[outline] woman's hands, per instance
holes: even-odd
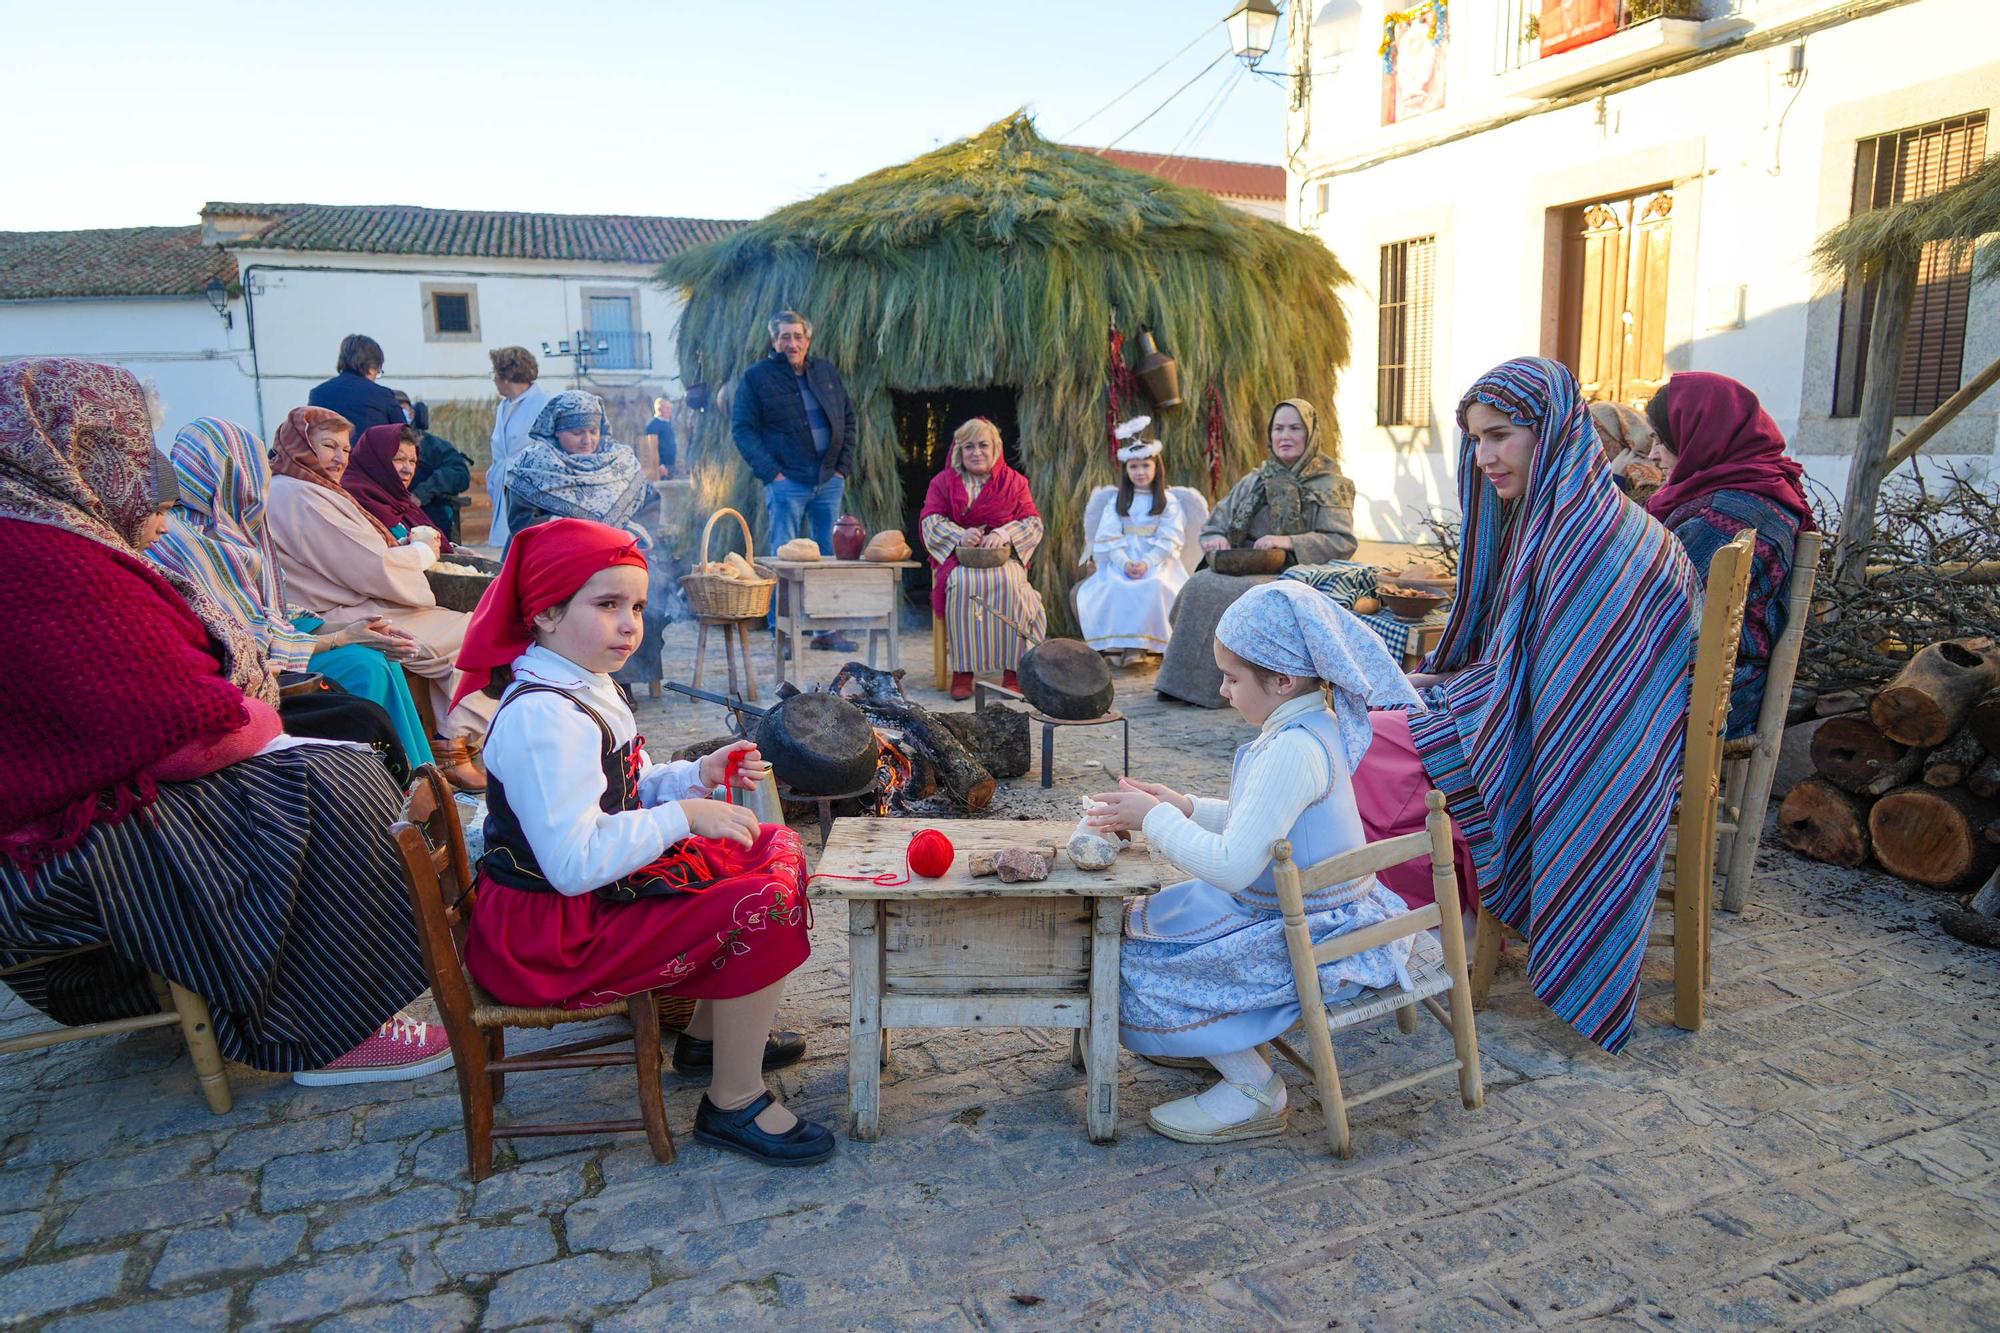
[[[1138,579],[1144,577],[1149,567],[1148,563],[1144,561],[1126,561],[1123,567],[1126,576],[1133,579]]]
[[[1406,674],[1408,681],[1412,689],[1420,693],[1427,688],[1445,683],[1449,678],[1448,673],[1431,673],[1415,672]]]
[[[1147,783],[1127,777],[1120,779],[1119,791],[1096,794],[1089,798],[1095,803],[1086,813],[1086,823],[1102,832],[1132,831],[1141,827],[1147,814],[1159,804],[1168,804],[1185,816],[1192,817],[1193,803],[1190,798],[1162,784]]]
[[[759,832],[760,824],[756,814],[748,808],[710,799],[689,799],[678,802],[688,822],[691,835],[736,843],[746,848],[752,845]]]
[[[431,547],[435,551],[441,551],[441,544],[442,540],[440,532],[435,528],[427,526],[418,526],[409,530],[408,540],[412,543],[420,542]]]
[[[988,532],[979,538],[976,544],[984,548],[996,548],[1005,547],[1011,544],[1008,538],[997,532]]]
[[[369,617],[326,627],[316,636],[315,653],[343,646],[361,646],[375,649],[393,661],[406,662],[414,659],[422,647],[415,638],[380,617]]]
[[[1229,549],[1230,543],[1226,537],[1218,535],[1209,535],[1201,538],[1200,546],[1204,551],[1211,552]]]
[[[747,790],[755,789],[771,771],[768,762],[763,760],[755,742],[748,740],[740,740],[704,756],[698,763],[698,771],[702,784],[712,789],[723,784],[731,755],[741,753],[743,757],[732,784],[736,789]]]
[[[1264,550],[1275,549],[1288,551],[1293,549],[1293,537],[1283,534],[1269,534],[1255,540],[1253,544],[1254,548]]]

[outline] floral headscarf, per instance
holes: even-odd
[[[373,526],[388,546],[397,544],[389,528],[350,495],[337,479],[330,475],[319,462],[311,442],[315,434],[335,429],[348,431],[352,443],[353,426],[345,417],[329,409],[308,406],[293,409],[279,427],[274,440],[273,469],[276,475],[288,477],[326,489],[337,495]]]
[[[601,398],[575,389],[554,395],[542,408],[530,430],[530,444],[507,466],[506,493],[542,513],[585,519],[618,527],[632,522],[647,496],[640,460],[630,448],[614,440]],[[560,447],[557,432],[595,424],[600,424],[600,441],[594,454],[569,454]]]

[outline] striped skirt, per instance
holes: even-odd
[[[251,758],[193,782],[161,785],[156,803],[118,824],[93,829],[78,847],[40,866],[32,878],[0,861],[0,967],[95,943],[110,949],[11,975],[6,983],[28,1003],[69,1025],[157,1010],[145,973],[154,971],[201,995],[209,1004],[220,1049],[230,1059],[276,1073],[318,1068],[352,1049],[427,987],[399,856],[386,831],[396,817],[400,798],[373,752],[358,747],[304,744]]]
[[[1020,656],[1046,636],[1048,620],[1039,594],[1030,584],[1025,566],[1014,559],[996,568],[954,567],[946,592],[946,621],[948,633],[948,664],[951,671],[993,675],[1015,669]]]

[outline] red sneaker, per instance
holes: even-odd
[[[974,691],[974,675],[970,672],[958,672],[953,674],[949,689],[950,699],[961,701],[970,699]]]
[[[1003,686],[1008,689],[1018,691],[1020,686],[1015,670],[1008,670],[1003,673]]]
[[[413,1020],[399,1013],[360,1045],[321,1069],[294,1073],[294,1081],[306,1087],[402,1080],[425,1076],[452,1067],[453,1058],[447,1034],[441,1026]]]

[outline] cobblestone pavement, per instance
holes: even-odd
[[[2000,1111],[1994,1057],[2000,1012],[1993,957],[1950,941],[1930,923],[1940,899],[1766,851],[1752,909],[1718,919],[1710,1028],[1696,1036],[1672,1029],[1665,969],[1651,967],[1637,1036],[1618,1058],[1587,1048],[1529,999],[1516,964],[1506,962],[1479,1025],[1488,1103],[1468,1113],[1445,1080],[1358,1110],[1356,1157],[1336,1160],[1301,1096],[1286,1137],[1205,1149],[1170,1143],[1143,1127],[1146,1106],[1200,1087],[1200,1076],[1122,1059],[1119,1141],[1089,1145],[1065,1035],[1042,1032],[912,1032],[900,1038],[884,1092],[883,1135],[809,1171],[767,1171],[686,1140],[699,1088],[670,1079],[668,1112],[682,1139],[679,1162],[658,1168],[637,1138],[516,1140],[489,1181],[468,1184],[452,1075],[399,1084],[311,1089],[238,1068],[233,1113],[209,1116],[174,1036],[159,1031],[0,1060],[0,1319],[56,1329],[811,1328],[1491,1327],[1591,1323],[1653,1329],[1776,1326],[1930,1329],[2000,1326]],[[781,1018],[810,1037],[812,1057],[777,1078],[792,1107],[845,1127],[845,913],[825,905]],[[1143,673],[1122,681],[1137,771],[1214,792],[1242,730],[1229,715],[1157,704]],[[518,1076],[500,1114],[630,1115],[628,1073]],[[1386,1025],[1336,1040],[1345,1079],[1359,1089],[1449,1045],[1430,1023],[1410,1039]],[[1074,800],[1118,753],[1110,728],[1061,736],[1055,799],[1014,783],[1009,807],[1046,811]],[[712,733],[717,713],[678,701],[641,710],[655,743]],[[42,1022],[15,1000],[0,1015],[0,1032]],[[929,673],[928,639],[906,636],[913,677]]]

